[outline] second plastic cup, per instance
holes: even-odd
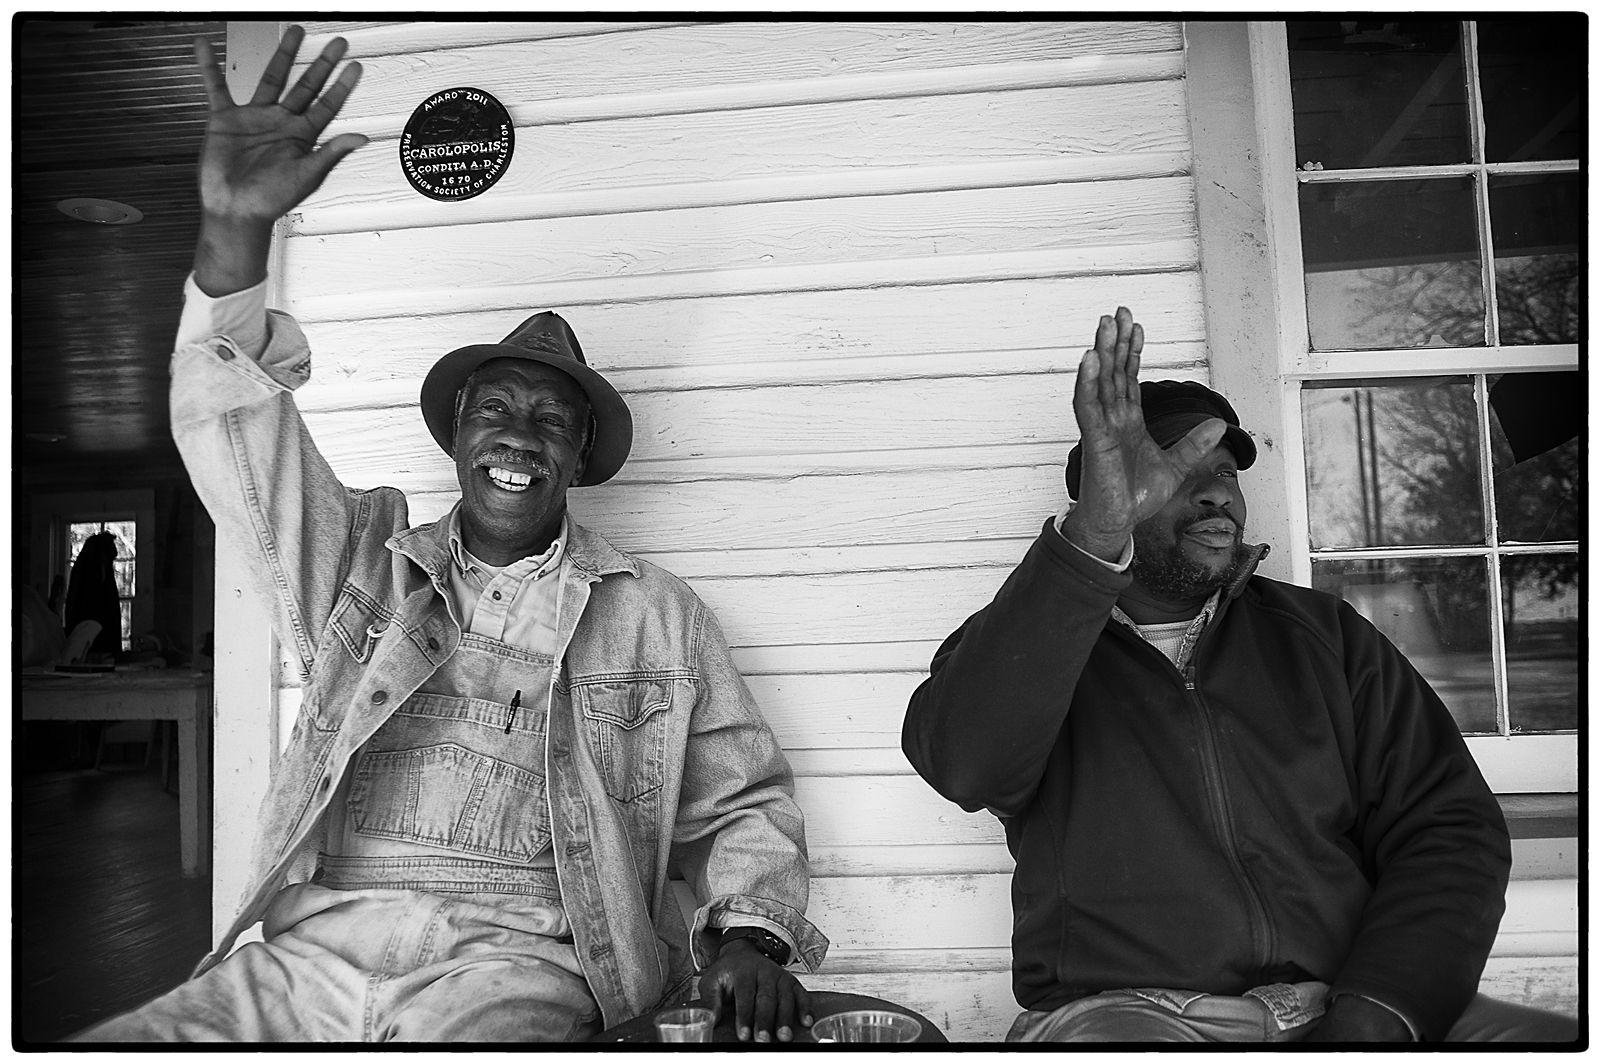
[[[844,1043],[886,1042],[914,1042],[921,1034],[921,1024],[913,1018],[897,1012],[877,1010],[857,1010],[837,1013],[815,1021],[811,1029],[812,1036],[819,1042]]]

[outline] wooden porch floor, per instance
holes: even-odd
[[[140,1004],[182,981],[210,946],[210,879],[184,879],[180,871],[177,796],[164,792],[159,767],[145,769],[22,771],[13,777],[12,968],[13,1044],[51,1042]]]

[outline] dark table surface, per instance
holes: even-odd
[[[904,1006],[872,996],[823,991],[810,991],[813,1021],[838,1012],[869,1009],[885,1009],[899,1012],[914,1018],[923,1026],[917,1041],[921,1043],[944,1043],[948,1040],[930,1020]],[[657,1042],[653,1021],[655,1013],[648,1013],[604,1031],[592,1040],[598,1042],[651,1043]],[[720,1021],[713,1033],[713,1041],[737,1043],[733,1012],[731,1006],[725,1007]],[[786,1045],[815,1045],[808,1028],[801,1028],[793,1042],[760,1043],[763,1048],[781,1048]]]

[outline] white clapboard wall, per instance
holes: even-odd
[[[611,484],[572,492],[577,518],[688,580],[718,614],[736,657],[795,767],[813,861],[811,916],[834,944],[811,988],[861,991],[905,1002],[957,1039],[999,1040],[1016,1012],[1009,977],[1009,859],[996,821],[944,802],[912,772],[898,748],[903,709],[940,639],[987,601],[1062,497],[1062,464],[1077,434],[1069,406],[1075,366],[1100,314],[1126,303],[1146,325],[1148,374],[1207,378],[1180,23],[933,22],[929,23],[308,23],[307,55],[341,32],[366,73],[335,127],[372,136],[288,222],[277,267],[277,303],[301,319],[315,351],[315,377],[298,395],[315,438],[346,483],[407,489],[418,523],[440,516],[455,499],[454,469],[432,442],[414,405],[420,380],[438,354],[466,343],[496,341],[532,311],[556,308],[573,324],[588,356],[627,396],[637,421],[633,457]],[[465,85],[489,91],[516,122],[515,159],[492,191],[465,202],[435,202],[412,191],[398,165],[398,137],[412,109],[433,92]],[[300,677],[279,667],[281,732],[291,724]]]

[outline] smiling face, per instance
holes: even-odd
[[[1133,589],[1140,598],[1172,614],[1195,613],[1213,591],[1230,583],[1248,553],[1242,541],[1247,508],[1238,481],[1237,461],[1229,447],[1219,444],[1157,513],[1139,524],[1134,531]]]
[[[585,394],[573,379],[554,367],[525,359],[505,358],[486,362],[467,381],[460,398],[455,427],[454,454],[462,496],[462,533],[467,550],[490,565],[504,565],[545,550],[559,531],[568,488],[581,477],[584,468],[590,410]]]

